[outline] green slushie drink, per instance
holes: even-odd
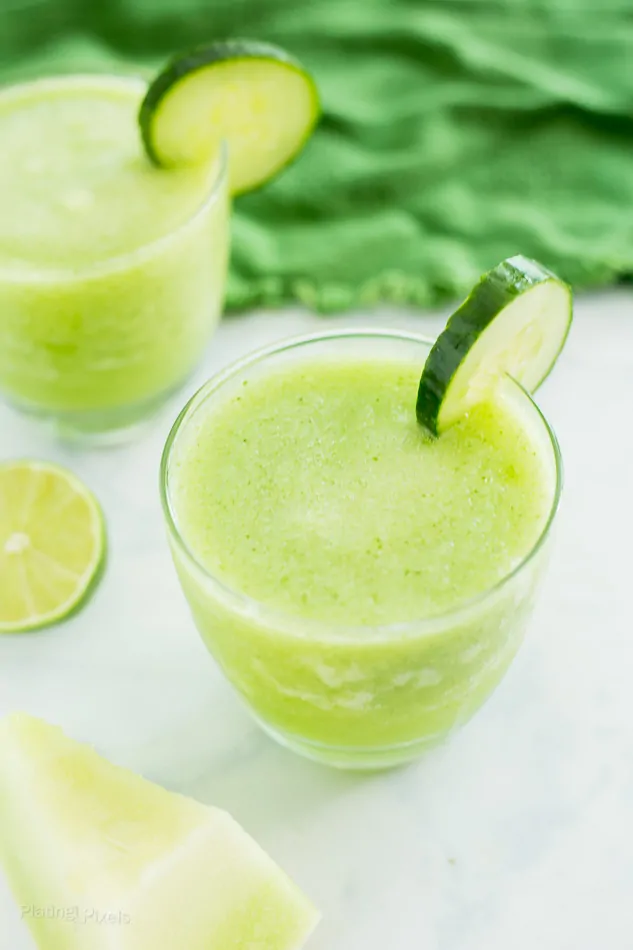
[[[261,186],[299,156],[320,116],[320,103],[314,80],[292,56],[272,44],[225,40],[175,57],[150,82],[106,76],[72,76],[41,80],[0,90],[0,392],[19,408],[55,419],[62,433],[93,437],[130,428],[181,385],[200,359],[221,313],[229,251],[229,196]]]
[[[163,461],[163,497],[176,567],[197,624],[209,649],[262,725],[286,746],[338,767],[385,767],[410,759],[466,721],[499,683],[519,647],[541,570],[560,487],[559,457],[554,436],[528,394],[518,383],[503,374],[488,393],[464,388],[460,400],[470,403],[462,416],[437,434],[419,422],[415,411],[422,366],[432,367],[437,355],[423,339],[398,332],[349,331],[291,342],[244,361],[210,382],[192,401],[173,430]],[[533,368],[536,350],[531,341],[527,360]]]
[[[91,435],[132,425],[180,386],[200,359],[220,315],[227,266],[229,203],[225,163],[221,154],[211,163],[165,171],[153,166],[144,153],[136,117],[147,86],[142,81],[110,77],[78,76],[43,80],[9,88],[0,93],[0,199],[3,211],[0,221],[0,391],[14,404],[37,414],[53,417],[68,429]]]

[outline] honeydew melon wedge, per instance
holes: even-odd
[[[299,950],[316,924],[318,915],[306,897],[227,813],[165,790],[101,758],[93,749],[68,739],[60,729],[21,713],[0,721],[0,858],[17,902],[39,950]]]

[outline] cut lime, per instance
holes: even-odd
[[[65,737],[59,728],[17,712],[0,723],[0,859],[25,922],[40,950],[225,950],[299,950],[319,919],[310,901],[248,834],[225,812],[168,791],[100,757],[93,749]]]
[[[235,40],[212,44],[178,56],[151,83],[138,115],[144,145],[149,157],[155,164],[165,167],[203,163],[215,156],[223,140],[228,144],[231,193],[237,194],[254,189],[274,176],[300,153],[320,116],[319,96],[313,79],[295,59],[277,46],[248,40]]]
[[[33,461],[18,461],[0,464],[0,633],[15,633],[29,630],[59,621],[70,613],[84,598],[101,565],[105,550],[105,531],[100,507],[91,492],[69,471],[48,463]]]

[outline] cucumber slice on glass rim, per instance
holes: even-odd
[[[530,392],[534,392],[549,374],[562,350],[572,323],[572,289],[539,263],[521,256],[516,256],[504,261],[483,276],[467,298],[451,317],[429,353],[420,381],[416,409],[418,422],[436,436],[465,416],[474,405],[486,399],[500,378],[508,374]]]
[[[208,45],[176,57],[150,84],[138,114],[141,134],[150,161],[163,168],[204,163],[215,156],[223,140],[228,144],[231,194],[239,194],[256,188],[273,177],[298,156],[318,121],[321,110],[318,92],[313,78],[294,58],[281,49],[269,44],[245,40],[233,40]]]

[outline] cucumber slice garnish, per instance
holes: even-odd
[[[244,40],[236,40],[212,44],[176,57],[150,84],[139,113],[141,134],[149,158],[156,166],[169,167],[203,163],[216,154],[223,140],[228,143],[231,193],[237,194],[254,189],[274,176],[300,153],[320,116],[319,96],[314,80],[297,61],[284,51],[269,44]]]
[[[534,392],[550,372],[564,345],[572,320],[572,296],[570,287],[539,263],[520,256],[515,256],[503,262],[483,276],[468,297],[451,317],[429,354],[420,381],[416,410],[419,423],[436,435],[460,419],[477,403],[486,399],[498,380],[508,374],[530,392]]]

